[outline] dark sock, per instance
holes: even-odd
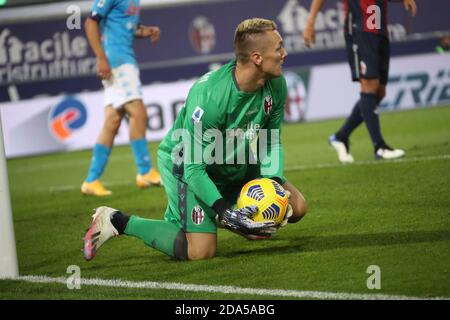
[[[350,135],[353,131],[355,129],[363,122],[363,120],[359,106],[360,101],[358,99],[358,101],[353,108],[351,113],[347,118],[345,122],[338,132],[335,133],[336,138],[341,141],[345,143],[348,150],[348,140]]]
[[[361,98],[359,104],[359,108],[363,119],[369,132],[372,142],[374,146],[375,150],[385,145],[385,143],[382,137],[379,120],[379,116],[376,112],[377,102],[378,102],[376,94],[365,93],[361,92]]]
[[[111,222],[115,228],[116,228],[119,233],[120,234],[124,234],[124,232],[130,218],[129,216],[119,211],[116,212],[111,215]]]

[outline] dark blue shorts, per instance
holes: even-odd
[[[385,36],[373,34],[366,32],[358,32],[358,31],[351,34],[345,34],[345,37],[348,61],[350,65],[353,81],[358,81],[362,78],[367,79],[379,79],[381,85],[387,85],[389,69],[390,47],[389,39]]]

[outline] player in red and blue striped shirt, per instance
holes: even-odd
[[[375,159],[396,159],[404,156],[405,152],[400,149],[394,149],[387,145],[382,136],[380,127],[379,118],[376,108],[384,97],[388,78],[390,50],[390,45],[387,24],[387,0],[344,0],[345,25],[344,30],[348,61],[350,65],[352,76],[352,81],[360,81],[360,97],[349,116],[343,125],[336,133],[329,137],[329,144],[336,150],[339,160],[344,163],[349,163],[355,161],[349,151],[349,136],[363,121],[367,126],[374,148]],[[314,26],[316,16],[326,0],[313,0],[303,35],[305,43],[308,47],[315,42],[315,35]],[[396,2],[402,1],[406,10],[411,10],[414,17],[417,10],[415,0],[401,0]]]

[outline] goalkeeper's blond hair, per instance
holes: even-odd
[[[237,27],[235,31],[234,46],[235,53],[237,61],[243,63],[247,63],[249,60],[251,52],[255,49],[256,45],[258,45],[257,40],[258,36],[262,35],[267,31],[273,31],[277,30],[277,26],[275,22],[271,20],[260,18],[253,18],[242,21]],[[264,44],[259,44],[260,46]]]

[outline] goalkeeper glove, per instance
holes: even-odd
[[[293,211],[292,206],[289,202],[288,204],[285,216],[283,220],[277,227],[277,229],[278,229],[287,225],[289,218],[293,215]],[[290,200],[291,196],[291,194],[287,189],[284,190],[289,200]]]
[[[259,209],[255,206],[250,206],[239,209],[232,210],[228,208],[223,211],[224,212],[219,213],[217,217],[218,225],[227,229],[250,239],[252,239],[252,236],[263,237],[269,237],[277,231],[276,225],[274,221],[256,222],[251,219],[250,216],[256,213]]]

